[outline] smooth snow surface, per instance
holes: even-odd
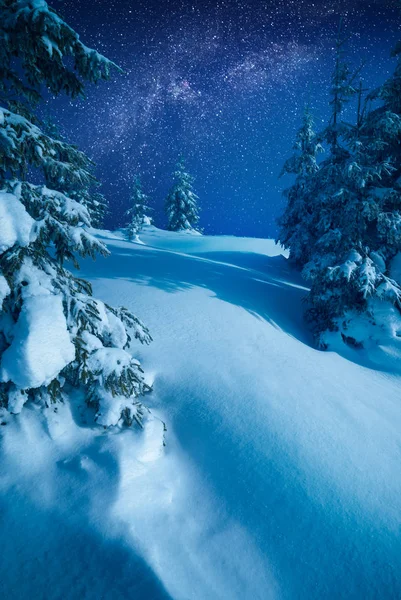
[[[401,595],[401,377],[390,371],[368,369],[359,351],[344,356],[315,350],[302,319],[304,285],[271,241],[167,233],[148,226],[139,236],[141,243],[126,242],[121,232],[99,234],[111,251],[111,257],[83,264],[81,276],[90,277],[96,297],[112,305],[124,304],[150,327],[154,342],[148,347],[133,346],[132,352],[140,360],[155,391],[146,399],[152,410],[143,431],[93,428],[79,397],[73,394],[69,402],[46,410],[27,404],[19,416],[4,415],[0,471],[2,547],[0,570],[3,598],[176,600],[252,600],[399,599]],[[162,421],[167,425],[164,447]]]

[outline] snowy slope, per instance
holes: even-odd
[[[169,233],[148,227],[138,243],[125,242],[121,233],[100,233],[113,255],[83,264],[82,274],[92,280],[96,296],[111,304],[128,306],[150,327],[154,342],[148,347],[134,348],[155,388],[147,400],[152,410],[143,432],[129,430],[106,432],[89,426],[77,396],[68,404],[43,412],[29,405],[18,417],[4,417],[0,467],[2,551],[0,573],[4,598],[103,598],[223,600],[361,598],[401,598],[401,384],[398,374],[363,367],[365,358],[355,351],[347,357],[315,350],[302,319],[303,284],[272,241]],[[167,427],[163,446],[163,420]]]

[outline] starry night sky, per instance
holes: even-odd
[[[52,114],[69,140],[78,144],[97,164],[97,173],[112,209],[107,225],[115,228],[124,223],[123,213],[129,206],[130,185],[134,174],[140,174],[155,209],[155,225],[165,226],[163,207],[175,162],[181,151],[187,158],[188,170],[196,177],[195,189],[200,197],[201,225],[207,233],[270,237],[276,235],[275,219],[283,207],[282,189],[290,182],[278,178],[284,160],[289,155],[305,104],[310,102],[319,129],[328,116],[328,91],[333,63],[333,44],[341,14],[349,36],[348,55],[351,65],[356,65],[363,59],[367,61],[363,73],[365,87],[373,87],[382,82],[395,66],[389,52],[399,36],[400,18],[396,0],[330,0],[214,0],[191,1],[181,0],[64,0],[50,0],[50,4],[80,33],[82,40],[119,64],[126,71],[109,82],[88,88],[86,102],[59,98],[50,103]],[[354,107],[349,106],[347,118],[352,119]]]

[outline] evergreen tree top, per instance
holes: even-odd
[[[285,162],[280,176],[285,174],[308,175],[314,173],[318,168],[316,160],[317,154],[324,151],[319,136],[317,136],[314,130],[314,121],[312,113],[308,104],[304,110],[302,124],[296,135],[295,142],[293,148],[296,152]]]
[[[344,59],[345,46],[348,40],[344,34],[342,20],[340,20],[337,38],[336,41],[335,64],[331,80],[331,88],[330,92],[331,96],[330,103],[332,113],[330,121],[323,134],[323,139],[330,145],[332,157],[335,161],[340,160],[344,158],[344,146],[341,147],[339,140],[344,131],[344,125],[340,120],[344,107],[357,93],[357,89],[355,82],[363,66],[363,64],[352,73],[347,63]]]
[[[153,210],[147,204],[149,197],[143,190],[141,179],[139,175],[135,175],[133,179],[133,183],[132,187],[131,198],[132,207],[129,209],[126,214],[128,215],[132,212],[132,208],[138,205],[143,206],[144,210]]]
[[[147,197],[145,193],[143,192],[143,188],[141,180],[141,178],[139,175],[135,175],[133,179],[132,188],[132,196],[134,199],[139,197],[143,197],[145,198]]]
[[[3,96],[3,100],[15,103],[23,99],[35,104],[40,98],[40,86],[44,84],[54,95],[63,92],[72,97],[84,96],[84,82],[96,83],[100,80],[108,80],[112,70],[122,71],[117,65],[96,51],[87,47],[82,43],[78,34],[43,0],[0,0],[0,18],[1,22],[0,39],[0,92]],[[73,59],[73,66],[64,60],[69,57]],[[19,77],[21,67],[24,74],[24,81]],[[19,59],[19,70],[16,70],[15,59]]]

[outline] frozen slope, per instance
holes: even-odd
[[[175,234],[148,228],[138,244],[124,241],[119,233],[101,233],[112,254],[110,258],[84,262],[81,274],[92,279],[95,295],[112,304],[124,304],[148,324],[155,341],[149,347],[134,347],[155,387],[147,400],[152,412],[143,432],[125,430],[106,433],[87,425],[77,397],[54,412],[29,407],[18,417],[6,418],[1,451],[1,525],[5,542],[0,563],[1,586],[7,598],[110,598],[199,600],[336,599],[401,598],[401,391],[399,375],[364,367],[361,355],[342,356],[315,351],[302,319],[303,284],[271,241]],[[162,421],[167,425],[165,448]]]

